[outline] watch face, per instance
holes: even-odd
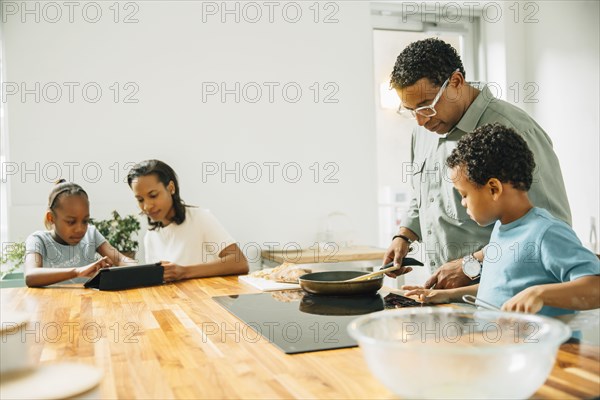
[[[465,261],[464,260],[463,266],[463,270],[466,275],[472,278],[477,276],[480,275],[481,269],[481,264],[476,260],[472,258]]]

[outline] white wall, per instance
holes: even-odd
[[[348,214],[353,225],[355,243],[377,244],[377,208],[371,27],[368,3],[341,2],[327,8],[321,3],[317,23],[312,3],[300,2],[303,16],[294,24],[295,8],[282,3],[273,9],[273,22],[269,22],[269,8],[261,6],[262,19],[253,24],[257,9],[243,9],[244,3],[227,3],[229,8],[240,7],[238,23],[233,15],[209,15],[205,7],[221,9],[222,2],[134,2],[139,8],[120,9],[119,21],[134,11],[139,23],[115,23],[112,2],[102,3],[101,21],[89,24],[83,17],[95,19],[95,9],[75,8],[71,24],[67,7],[63,7],[61,21],[51,24],[57,10],[40,8],[39,19],[14,8],[3,11],[6,80],[33,89],[36,81],[41,83],[41,101],[37,102],[33,93],[22,99],[13,86],[6,89],[9,131],[9,161],[17,164],[4,165],[4,175],[9,175],[9,240],[23,239],[32,231],[42,228],[41,221],[52,179],[59,175],[81,183],[90,195],[93,216],[105,219],[112,208],[127,213],[137,212],[134,198],[124,182],[128,163],[156,157],[172,165],[181,178],[182,196],[187,202],[209,208],[242,244],[249,242],[313,243],[324,218],[333,210]],[[263,90],[263,98],[255,104],[228,94],[223,103],[218,95],[202,99],[203,82],[225,82],[229,88],[255,81]],[[238,161],[241,168],[253,162],[262,166],[262,180],[252,184],[256,169],[247,169],[249,181],[232,175],[202,177],[202,169],[223,163],[232,170]],[[104,92],[97,103],[86,102],[81,89],[88,82],[96,82]],[[285,100],[281,88],[291,81],[303,90],[298,102]],[[137,103],[123,103],[124,95],[133,91],[123,86],[129,81],[138,86]],[[302,178],[294,184],[295,170],[289,168],[287,177],[282,175],[282,165],[294,162],[301,167]],[[50,102],[57,94],[48,83],[55,82],[64,89],[62,98],[56,103]],[[79,82],[69,103],[68,87],[63,82]],[[265,82],[277,82],[272,103]],[[279,162],[269,183],[267,162]],[[115,104],[113,82],[120,83],[120,97]],[[325,177],[334,171],[338,183],[325,183]],[[311,164],[321,163],[317,184]],[[320,87],[318,98],[310,88],[316,81]],[[101,167],[102,177],[96,181],[95,163]],[[334,103],[323,102],[335,88]],[[78,163],[72,176],[67,163]],[[248,90],[246,99],[255,98],[256,91]],[[40,170],[26,174],[24,169],[34,169],[37,162]],[[339,22],[322,23],[327,15]],[[290,89],[288,99],[296,94]],[[10,3],[19,7],[25,3]]]
[[[599,92],[599,48],[599,5],[598,1],[538,1],[520,3],[518,18],[516,13],[515,2],[502,3],[504,17],[493,23],[482,20],[482,48],[485,53],[487,80],[498,84],[503,98],[514,103],[529,112],[551,137],[560,162],[573,216],[573,227],[584,243],[589,239],[590,217],[599,218],[600,159],[599,154],[599,113],[600,107]],[[526,101],[526,94],[532,102]]]
[[[102,16],[97,24],[85,21],[81,2],[69,23],[69,10],[63,6],[60,22],[52,23],[56,10],[40,8],[38,23],[35,14],[24,14],[21,2],[3,2],[4,71],[7,83],[25,84],[29,89],[56,81],[63,89],[63,98],[55,104],[49,101],[55,95],[50,85],[37,104],[33,95],[7,94],[9,158],[19,169],[9,178],[9,236],[1,241],[24,239],[32,230],[39,229],[56,163],[61,167],[61,175],[81,183],[90,193],[93,215],[104,219],[113,208],[126,213],[136,212],[136,205],[124,180],[127,164],[148,158],[160,158],[171,164],[180,175],[184,200],[210,208],[241,243],[274,241],[311,244],[328,213],[339,210],[351,217],[356,243],[377,244],[377,181],[371,20],[367,2],[334,2],[339,8],[321,6],[317,24],[311,2],[302,4],[302,17],[297,24],[285,21],[280,2],[269,23],[269,9],[262,7],[262,20],[251,24],[255,9],[243,11],[244,3],[227,3],[242,8],[239,23],[233,15],[206,15],[202,5],[220,7],[222,2],[147,2],[135,2],[139,9],[121,7],[117,24],[111,2],[102,3]],[[514,2],[502,3],[503,17],[495,23],[482,22],[482,65],[489,81],[497,82],[503,90],[502,97],[514,101],[514,93],[507,89],[518,82],[521,92],[517,104],[531,113],[552,137],[563,169],[577,233],[585,240],[589,230],[589,216],[599,217],[598,112],[598,2],[522,2],[518,21],[514,22]],[[268,101],[267,87],[263,85],[263,99],[256,103],[213,96],[202,102],[202,82],[248,83],[279,82],[273,102]],[[263,165],[261,182],[235,181],[233,175],[202,178],[203,162],[249,165],[249,161]],[[287,82],[297,82],[304,92],[297,104],[286,101],[279,90]],[[287,183],[281,173],[281,165],[297,161],[303,174],[299,183]],[[82,98],[81,87],[94,81],[104,90],[100,102],[91,103]],[[529,82],[538,84],[537,103],[524,103],[524,85]],[[140,90],[134,97],[139,103],[123,103],[126,82],[134,82]],[[336,163],[338,183],[324,183],[326,162]],[[324,103],[325,83],[337,84],[336,103]],[[266,162],[280,162],[272,183],[268,181]],[[83,174],[85,163],[98,163],[103,175],[96,183],[94,164]],[[71,104],[65,82],[79,82]],[[318,81],[321,93],[316,104],[309,86]],[[320,162],[319,182],[314,184],[311,164]],[[119,82],[120,100],[115,104],[110,86]],[[132,12],[139,22],[126,24],[121,21]],[[525,24],[524,19],[533,12],[538,22]],[[3,176],[12,173],[13,164],[3,166]],[[338,23],[322,23],[325,17],[332,14]],[[70,177],[67,162],[79,163]],[[286,19],[294,19],[294,8],[287,8]],[[88,8],[85,17],[94,19],[94,8]],[[26,173],[25,168],[32,170],[39,161],[39,171]],[[524,5],[537,4],[537,11]]]
[[[528,66],[526,80],[538,82],[540,102],[532,104],[532,112],[539,123],[551,133],[564,176],[573,216],[573,226],[584,242],[589,239],[590,217],[595,217],[597,227],[600,214],[600,144],[599,140],[600,126],[600,30],[599,26],[600,2],[594,1],[549,2],[540,4],[539,26],[528,26],[526,32],[529,45],[526,60]]]

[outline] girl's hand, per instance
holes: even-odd
[[[77,277],[86,277],[91,276],[96,273],[99,269],[104,268],[111,267],[112,263],[108,257],[104,257],[99,260],[93,263],[86,266],[80,267],[75,269],[76,274],[77,272]]]
[[[530,313],[536,313],[541,310],[544,304],[539,287],[535,286],[532,286],[520,292],[503,304],[502,309],[504,311],[508,311]]]
[[[164,268],[163,280],[166,282],[170,282],[180,280],[184,278],[185,267],[175,264],[169,261],[161,261],[161,264]]]
[[[412,296],[417,296],[419,301],[426,303],[447,303],[451,300],[447,290],[439,290],[427,289],[421,286],[409,286],[405,285],[400,288],[408,291],[403,295],[407,297]]]

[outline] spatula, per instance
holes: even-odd
[[[400,268],[406,266],[423,266],[424,264],[417,260],[412,258],[404,258],[402,262],[401,266],[394,266],[394,261],[382,266],[380,270],[371,273],[347,280],[344,282],[349,282],[362,281],[367,280],[372,278]]]

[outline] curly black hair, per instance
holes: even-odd
[[[478,186],[483,186],[492,178],[496,178],[504,183],[510,183],[515,189],[528,191],[531,187],[535,163],[533,154],[525,141],[514,129],[496,123],[483,125],[460,139],[445,163],[449,168],[462,167],[468,179]]]
[[[423,78],[428,78],[435,86],[440,86],[458,69],[465,78],[465,71],[462,62],[458,53],[452,46],[441,40],[436,38],[429,38],[409,44],[398,56],[391,75],[390,84],[391,88],[396,89],[401,89],[412,85],[419,80]]]

